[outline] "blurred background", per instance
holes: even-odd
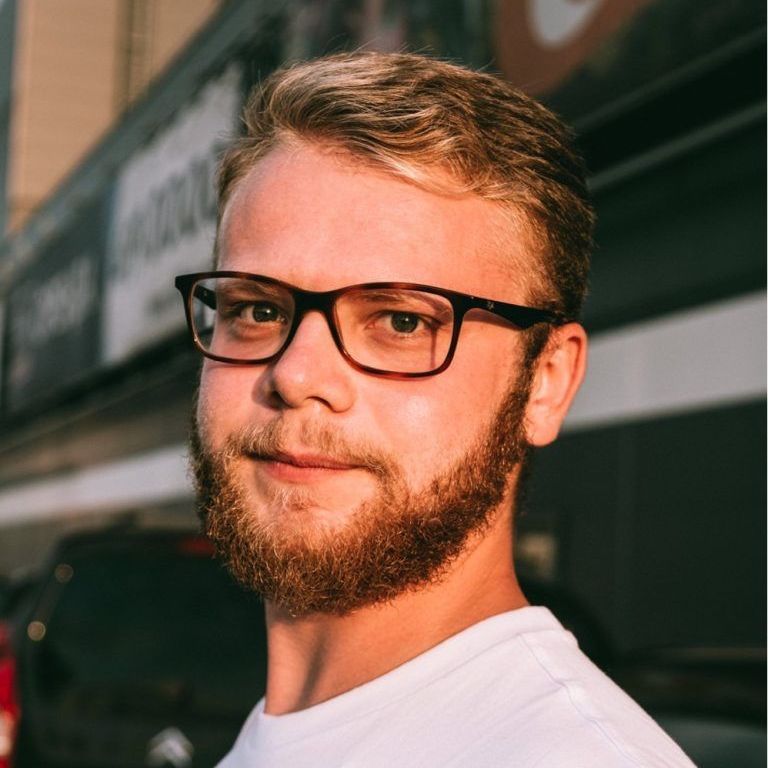
[[[30,606],[55,603],[44,583],[73,584],[71,560],[53,549],[80,531],[101,530],[104,541],[159,529],[173,537],[175,553],[203,553],[183,537],[197,526],[184,446],[200,359],[186,339],[181,302],[173,287],[173,275],[210,267],[215,210],[212,180],[219,151],[239,129],[238,113],[250,87],[279,64],[344,49],[417,50],[499,72],[573,124],[587,162],[599,224],[585,324],[592,337],[590,372],[559,442],[539,453],[517,535],[518,562],[533,596],[562,609],[586,647],[650,708],[680,714],[705,709],[729,735],[744,725],[742,744],[765,743],[766,362],[765,275],[765,3],[757,0],[189,0],[0,0],[0,579],[9,596],[30,594],[7,620],[11,642],[0,641],[0,768],[4,723],[18,723],[20,693],[3,692],[2,651],[50,641],[48,618],[28,622]],[[177,734],[174,748],[149,765],[192,765]],[[702,746],[701,764],[739,766],[729,741],[730,762],[716,763],[717,745]],[[684,735],[697,725],[670,717],[668,728]],[[100,580],[107,584],[119,558],[109,555]],[[68,765],[98,765],[72,756]],[[81,608],[92,618],[98,599]],[[49,765],[40,754],[29,765]]]

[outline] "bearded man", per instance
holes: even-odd
[[[193,441],[193,462],[205,529],[235,577],[265,598],[269,653],[267,686],[223,768],[325,766],[503,766],[553,768],[597,766],[691,766],[689,761],[640,708],[593,666],[547,608],[529,606],[516,578],[513,562],[513,516],[528,451],[554,441],[584,374],[587,341],[577,320],[584,296],[593,222],[581,163],[570,146],[568,132],[550,112],[497,77],[412,54],[355,54],[330,57],[280,70],[259,86],[244,109],[246,132],[225,155],[220,173],[217,271],[178,277],[195,343],[204,355]]]

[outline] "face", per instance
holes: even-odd
[[[393,380],[356,371],[339,354],[323,315],[307,313],[288,348],[270,364],[239,366],[205,360],[201,380],[193,455],[205,525],[238,577],[296,615],[319,611],[343,613],[434,581],[509,499],[512,471],[524,452],[523,418],[528,380],[522,368],[523,336],[492,316],[474,310],[465,317],[454,360],[445,372],[423,379]],[[305,144],[275,148],[240,182],[226,209],[219,235],[220,268],[262,274],[309,290],[322,291],[364,282],[403,281],[432,285],[514,303],[526,303],[526,248],[522,237],[499,254],[500,230],[508,222],[493,204],[477,199],[440,197]]]

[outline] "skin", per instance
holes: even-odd
[[[440,196],[347,161],[317,146],[295,143],[274,148],[238,185],[225,210],[219,233],[220,268],[261,273],[313,291],[372,281],[406,281],[438,286],[524,305],[531,256],[523,233],[501,238],[498,233],[510,222],[494,204],[477,198]],[[197,415],[206,444],[216,451],[237,428],[282,419],[288,431],[291,453],[303,457],[317,452],[299,441],[300,425],[313,420],[357,440],[364,439],[397,458],[412,489],[424,489],[435,474],[449,466],[487,425],[521,366],[522,336],[507,325],[481,313],[466,317],[454,361],[444,373],[423,379],[390,380],[355,371],[341,356],[320,313],[306,315],[292,343],[277,361],[260,366],[235,366],[205,360]],[[377,677],[486,617],[527,605],[513,570],[511,519],[516,472],[511,473],[505,500],[495,512],[489,529],[473,539],[438,584],[344,616],[317,614],[294,619],[272,603],[266,605],[269,657],[265,712],[276,715],[304,709]],[[242,459],[234,469],[253,502],[254,514],[282,517],[279,524],[301,524],[309,536],[314,528],[344,526],[354,505],[375,492],[374,480],[363,469],[303,467],[288,462]],[[569,324],[558,328],[538,363],[524,420],[529,443],[542,446],[554,440],[585,371],[586,339],[581,325]],[[295,522],[263,501],[274,487],[304,490],[314,502]],[[503,254],[497,248],[502,238],[508,245]]]

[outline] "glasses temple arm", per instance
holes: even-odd
[[[201,285],[198,284],[193,287],[192,296],[198,299],[210,309],[216,309],[217,304],[215,292]]]
[[[505,319],[522,329],[526,329],[538,323],[542,322],[560,325],[566,322],[567,318],[560,313],[548,310],[507,303],[503,302],[472,297],[471,307],[482,309]]]

